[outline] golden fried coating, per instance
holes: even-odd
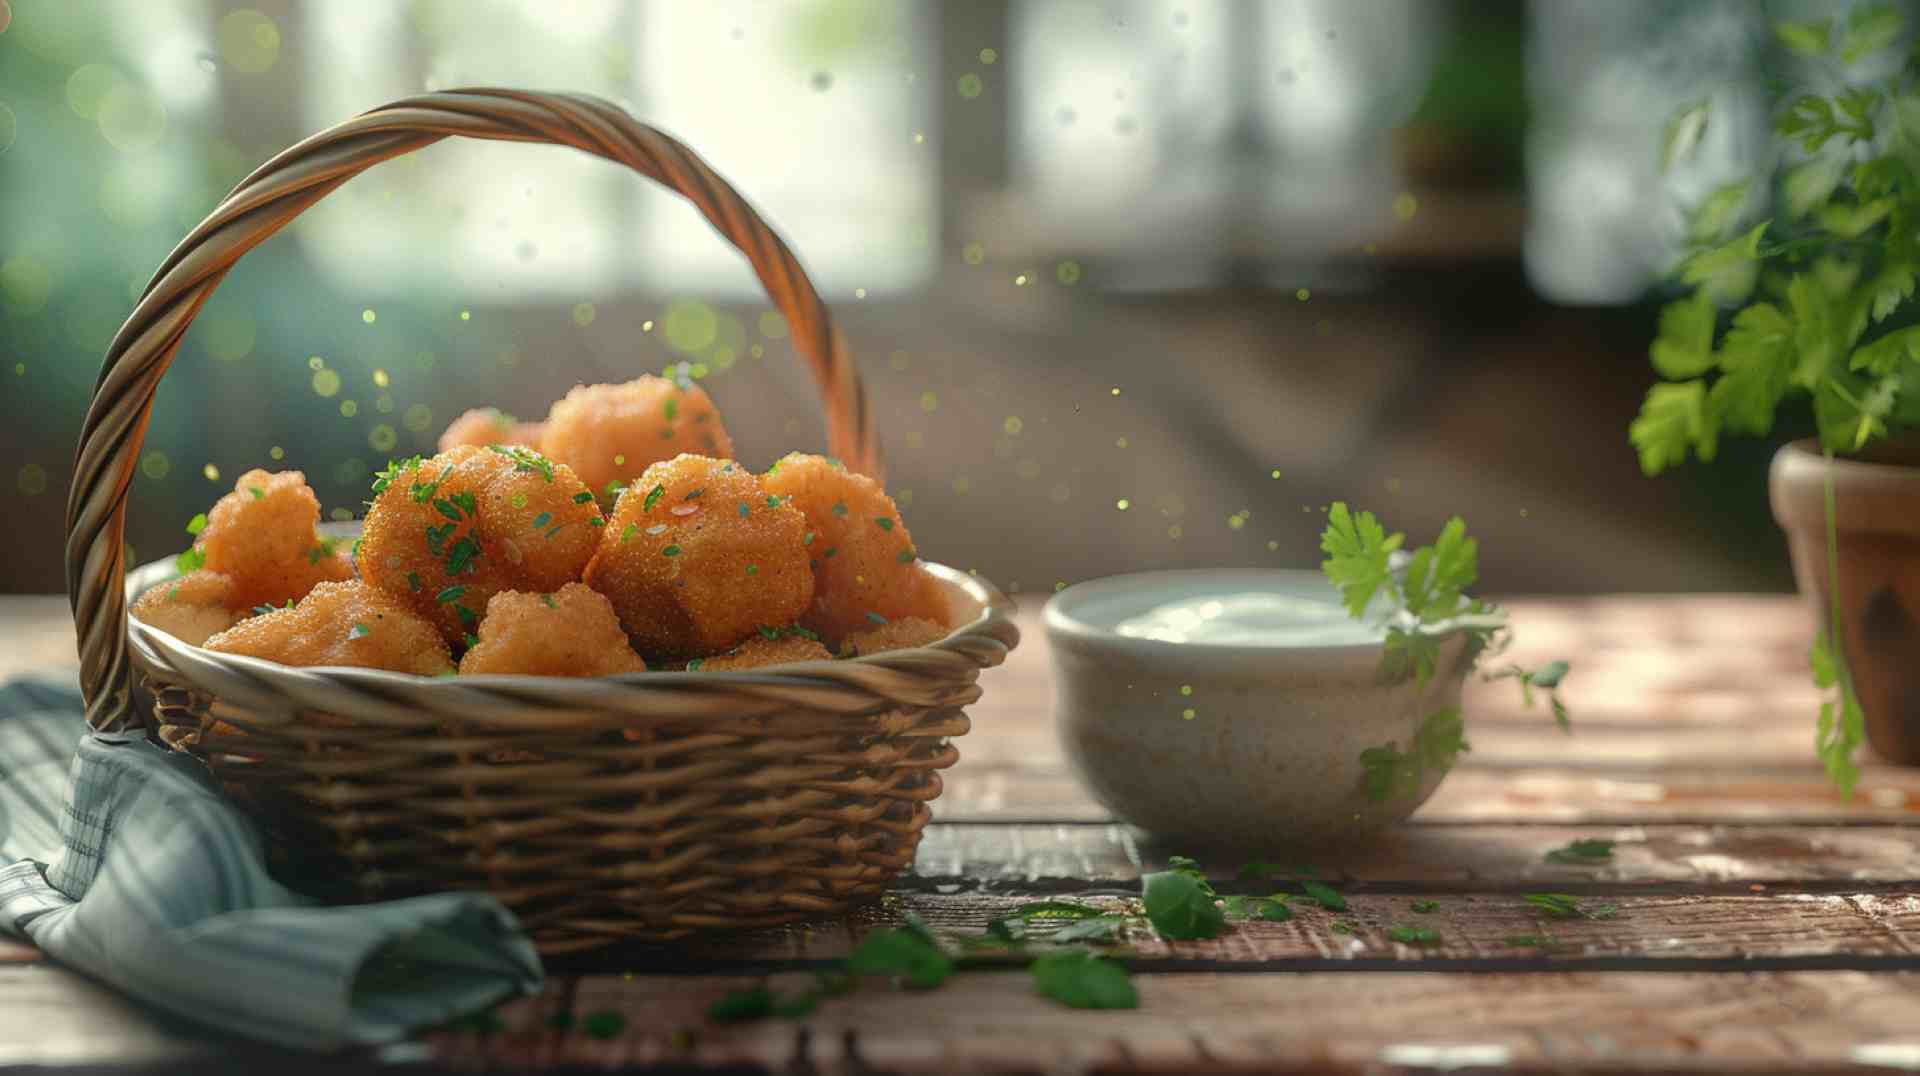
[[[272,473],[257,469],[241,474],[232,493],[223,496],[208,512],[206,525],[197,538],[196,550],[204,556],[203,567],[232,579],[227,606],[238,611],[300,599],[317,583],[353,578],[353,563],[336,541],[318,534],[319,502],[299,471]]]
[[[805,540],[816,582],[812,606],[800,621],[836,648],[852,635],[882,623],[914,617],[943,624],[947,605],[937,582],[919,566],[913,542],[893,503],[877,482],[825,457],[794,453],[779,460],[761,481],[769,492],[784,497],[806,517],[808,532]]]
[[[731,462],[690,454],[651,466],[621,496],[584,577],[587,584],[608,597],[640,652],[649,656],[678,657],[718,653],[735,646],[763,626],[788,626],[805,610],[812,596],[813,578],[802,542],[806,524],[801,514],[767,492],[753,474]]]
[[[692,661],[687,664],[687,671],[736,671],[811,660],[832,660],[833,656],[818,640],[795,634],[782,634],[770,639],[758,634],[730,652]]]
[[[708,394],[695,383],[645,375],[635,380],[619,384],[578,385],[552,406],[540,444],[541,451],[555,461],[566,463],[596,492],[605,493],[611,483],[630,484],[650,466],[686,452],[731,459],[734,447]]]
[[[228,576],[202,569],[147,589],[133,604],[130,615],[146,624],[172,635],[190,645],[201,646],[209,637],[230,628],[241,616],[227,605],[234,585]]]
[[[439,437],[438,448],[443,452],[462,445],[481,447],[495,444],[520,445],[537,448],[544,431],[544,423],[524,423],[494,407],[468,410],[453,421]]]
[[[247,619],[205,641],[206,649],[264,659],[294,666],[353,666],[432,676],[453,670],[449,649],[434,626],[413,612],[402,600],[360,581],[319,583],[292,608],[271,611]]]
[[[949,629],[941,623],[917,617],[905,617],[848,636],[842,646],[842,653],[848,656],[861,656],[893,650],[923,646],[943,638],[949,633]]]
[[[502,591],[490,598],[478,634],[479,641],[466,652],[459,665],[462,675],[501,674],[590,677],[645,671],[645,663],[632,649],[608,600],[584,584],[569,583],[552,595]]]
[[[577,580],[599,541],[602,519],[591,493],[570,470],[523,446],[460,446],[435,456],[392,464],[374,482],[375,497],[366,517],[357,558],[363,579],[406,602],[436,625],[451,644],[474,632],[491,596],[507,589],[547,594]]]

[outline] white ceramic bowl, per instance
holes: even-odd
[[[1422,689],[1409,677],[1392,683],[1381,676],[1382,645],[1376,642],[1341,645],[1238,645],[1168,641],[1119,635],[1115,625],[1166,602],[1188,597],[1268,593],[1340,606],[1338,593],[1315,571],[1168,571],[1119,576],[1074,585],[1051,599],[1043,616],[1055,670],[1057,721],[1065,752],[1096,798],[1121,818],[1165,840],[1187,846],[1247,850],[1323,846],[1360,839],[1403,820],[1431,795],[1446,771],[1429,766],[1382,801],[1369,795],[1362,751],[1388,746],[1407,754],[1427,716],[1458,705],[1469,662],[1461,635],[1443,640],[1436,673]]]

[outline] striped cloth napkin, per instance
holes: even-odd
[[[259,833],[220,797],[197,762],[132,734],[86,734],[78,691],[66,683],[22,678],[0,686],[0,932],[26,939],[54,959],[158,1008],[226,1032],[313,1050],[385,1043],[539,989],[544,972],[535,950],[509,911],[484,894],[444,894],[369,905],[324,908],[269,878]]]

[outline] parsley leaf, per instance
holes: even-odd
[[[1307,880],[1300,883],[1302,889],[1306,896],[1328,911],[1344,911],[1348,908],[1344,897],[1328,885],[1317,881]]]
[[[1577,839],[1562,847],[1550,850],[1544,856],[1545,862],[1566,865],[1592,865],[1611,860],[1616,842],[1608,839],[1585,838]]]
[[[1029,969],[1039,993],[1074,1009],[1132,1009],[1138,1007],[1138,997],[1126,970],[1121,966],[1084,951],[1070,951],[1044,955],[1033,962]]]
[[[913,989],[929,989],[943,983],[954,971],[954,963],[930,938],[924,929],[897,928],[880,930],[868,935],[847,960],[847,970],[854,975],[880,975],[897,979]]]
[[[1216,937],[1225,925],[1225,915],[1215,903],[1211,888],[1188,872],[1179,869],[1145,875],[1142,881],[1143,900],[1149,921],[1160,935],[1171,940],[1185,940]]]
[[[1335,502],[1330,509],[1327,528],[1322,537],[1321,548],[1329,558],[1321,565],[1328,579],[1341,589],[1348,612],[1354,617],[1361,617],[1378,589],[1390,585],[1389,555],[1401,546],[1405,536],[1397,533],[1389,537],[1371,512],[1361,512],[1357,517],[1351,514],[1344,502]]]

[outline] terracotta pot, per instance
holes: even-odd
[[[1839,604],[1842,644],[1865,715],[1868,741],[1875,752],[1889,761],[1920,766],[1920,438],[1912,435],[1878,444],[1858,455],[1838,458],[1834,462]],[[1812,439],[1786,444],[1772,459],[1769,496],[1775,518],[1787,534],[1797,581],[1820,626],[1829,622],[1830,599],[1823,484],[1827,463]]]

